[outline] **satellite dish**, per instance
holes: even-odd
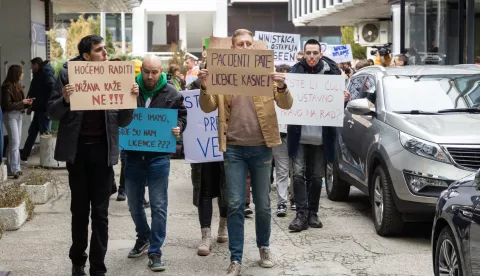
[[[378,37],[379,33],[379,31],[378,27],[374,24],[367,24],[363,27],[362,32],[362,38],[367,42],[372,43],[376,41]]]

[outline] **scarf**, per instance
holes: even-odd
[[[136,77],[136,81],[139,86],[141,92],[142,98],[143,96],[144,101],[146,101],[151,98],[166,85],[167,81],[167,77],[165,73],[161,73],[159,80],[157,83],[156,87],[152,90],[151,91],[147,90],[143,81],[142,73],[141,73]]]

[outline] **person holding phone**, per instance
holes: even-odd
[[[11,65],[8,70],[7,76],[2,85],[2,101],[1,105],[4,116],[4,123],[8,133],[9,141],[7,151],[7,165],[8,175],[13,177],[17,180],[22,173],[20,165],[20,156],[19,151],[20,141],[22,134],[22,116],[26,108],[32,104],[33,100],[31,99],[25,99],[23,87],[20,82],[23,80],[24,74],[21,66],[17,65]]]

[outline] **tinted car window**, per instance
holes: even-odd
[[[367,98],[371,103],[375,104],[376,98],[376,79],[372,76],[367,76],[366,79],[365,83],[362,89],[362,94],[361,92],[360,98]]]
[[[351,78],[350,81],[348,90],[349,90],[351,98],[351,100],[359,99],[363,88],[364,87],[365,77],[366,76],[357,76]]]
[[[448,75],[425,75],[423,76],[389,76],[383,78],[384,92],[386,108],[392,111],[410,111],[415,110],[433,112],[445,109],[453,109],[473,107],[480,107],[480,75],[465,75],[461,76],[455,75],[450,76]]]

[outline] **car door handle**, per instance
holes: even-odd
[[[351,129],[354,124],[354,120],[351,119],[347,121],[350,125],[350,127]]]
[[[462,210],[461,213],[462,211],[463,216],[470,218],[474,217],[473,216],[473,213],[469,211]]]

